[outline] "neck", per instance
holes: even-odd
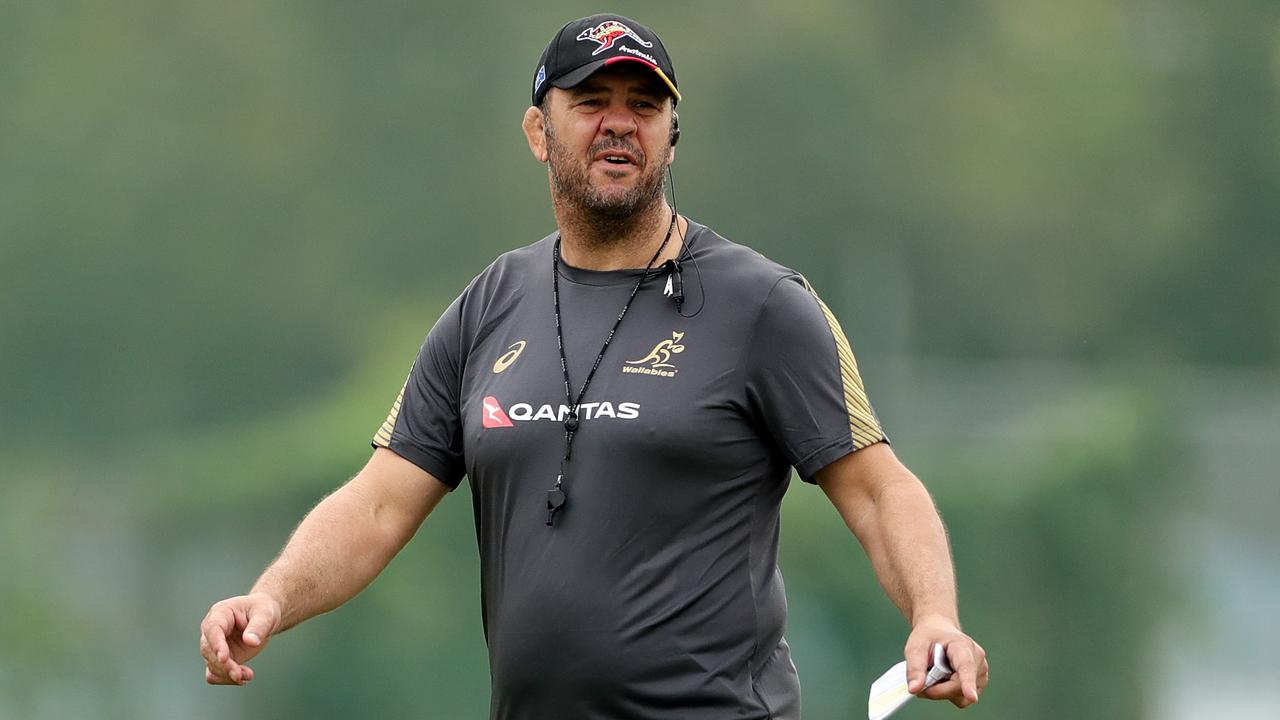
[[[666,237],[674,213],[666,202],[659,202],[633,216],[625,218],[610,218],[576,212],[557,203],[555,209],[556,218],[560,229],[562,257],[567,264],[578,268],[601,271],[640,268],[645,267]],[[662,253],[653,263],[655,267],[668,259],[678,257],[682,244],[683,232],[688,222],[678,219],[677,226]]]

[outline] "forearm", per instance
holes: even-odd
[[[871,561],[877,576],[890,598],[913,626],[929,615],[942,616],[959,627],[954,570],[946,532],[931,497],[921,483],[904,466],[899,468],[906,476],[884,483],[870,501],[858,527],[853,528]]]
[[[255,583],[251,592],[264,592],[279,602],[281,614],[279,632],[314,616],[334,609],[356,595],[373,580],[412,536],[402,522],[393,522],[386,508],[381,507],[360,490],[357,478],[324,499],[303,519],[280,554]]]
[[[944,617],[958,627],[955,578],[946,532],[929,493],[911,471],[900,462],[887,444],[880,443],[847,455],[819,472],[817,478],[819,484],[864,548],[886,593],[913,626],[927,615]]]
[[[933,699],[947,699],[961,708],[976,701],[989,676],[984,650],[959,628],[954,569],[945,528],[926,488],[896,457],[887,444],[880,443],[849,454],[818,472],[816,480],[863,546],[884,589],[913,627],[903,650],[907,664],[908,692]],[[935,643],[942,646],[955,673],[950,679],[924,689],[925,676]]]

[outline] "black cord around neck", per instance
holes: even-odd
[[[564,346],[558,277],[560,256],[561,237],[558,233],[553,248],[553,292],[555,324],[564,382],[566,402],[569,410],[564,423],[566,431],[565,451],[554,487],[547,492],[547,525],[553,525],[556,512],[566,503],[567,495],[563,488],[566,465],[571,459],[572,444],[579,426],[578,408],[616,332],[649,272],[669,242],[676,227],[678,215],[673,210],[671,221],[664,239],[641,273],[605,340],[576,398],[573,397]]]
[[[688,224],[686,224],[686,232],[682,249],[677,258],[671,261],[674,276],[678,278],[681,285],[683,285],[679,256],[687,253],[688,257],[693,263],[699,286],[699,307],[693,313],[686,315],[683,311],[682,287],[680,299],[676,299],[677,312],[682,318],[691,319],[700,313],[705,306],[705,289],[702,279],[701,271],[694,253],[690,245],[690,239],[688,233]],[[673,172],[670,163],[667,167],[668,178],[671,191],[671,200],[673,211],[673,217],[678,217],[678,205],[676,197],[676,189]]]

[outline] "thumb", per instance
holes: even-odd
[[[908,679],[908,693],[915,694],[921,692],[924,688],[925,676],[928,664],[928,646],[922,646],[922,641],[913,636],[907,646],[904,654],[907,662],[906,674]]]
[[[245,629],[242,634],[242,638],[245,644],[252,647],[259,647],[264,644],[276,626],[276,614],[270,606],[265,604],[259,604],[251,608],[248,612],[248,619]]]

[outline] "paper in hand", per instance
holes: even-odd
[[[868,720],[883,720],[895,712],[913,696],[908,692],[906,668],[907,664],[905,660],[893,666],[871,685],[868,703]],[[933,644],[933,661],[925,679],[924,689],[949,678],[953,672],[947,661],[945,650],[941,644]]]

